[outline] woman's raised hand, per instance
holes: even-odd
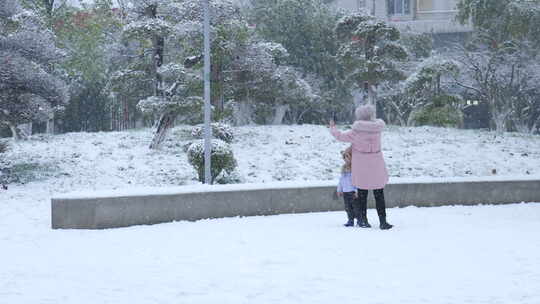
[[[336,125],[334,121],[335,120],[330,120],[329,123],[328,128],[334,128]]]

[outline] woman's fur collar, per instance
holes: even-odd
[[[353,131],[374,132],[380,132],[384,129],[385,125],[384,121],[380,119],[377,119],[373,121],[367,121],[359,120],[355,121],[352,127]]]

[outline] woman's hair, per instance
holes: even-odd
[[[342,158],[343,158],[345,162],[342,167],[341,171],[343,172],[341,173],[350,172],[351,172],[352,156],[352,148],[351,146],[346,149],[342,151],[341,152]],[[348,161],[347,159],[348,156]]]
[[[357,120],[370,121],[376,120],[375,119],[375,107],[372,105],[361,105],[363,106],[359,106],[356,110],[355,113]]]

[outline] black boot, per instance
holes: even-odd
[[[394,226],[392,225],[387,222],[385,217],[380,217],[380,229],[383,230],[388,230],[392,228]]]
[[[367,203],[368,191],[359,189],[357,193],[358,193],[358,205],[359,209],[357,215],[358,221],[357,226],[363,228],[370,228],[371,226],[368,221],[367,216]]]
[[[358,226],[362,228],[371,228],[371,226],[368,221],[367,216],[362,216],[358,221]]]
[[[350,227],[354,226],[354,219],[355,217],[353,205],[354,203],[354,194],[351,192],[345,192],[347,193],[343,193],[345,209],[347,215],[348,221],[343,225],[346,227]]]
[[[380,229],[383,230],[387,230],[392,228],[393,226],[386,221],[385,201],[384,194],[384,190],[382,189],[376,189],[378,190],[374,190],[374,194],[376,202],[376,207],[379,218],[380,224]]]
[[[350,227],[354,226],[354,221],[353,219],[349,219],[344,225],[346,227]]]

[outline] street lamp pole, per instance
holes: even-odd
[[[210,122],[211,118],[210,84],[210,27],[209,0],[203,0],[204,20],[204,168],[205,184],[211,184],[211,143],[212,131]]]

